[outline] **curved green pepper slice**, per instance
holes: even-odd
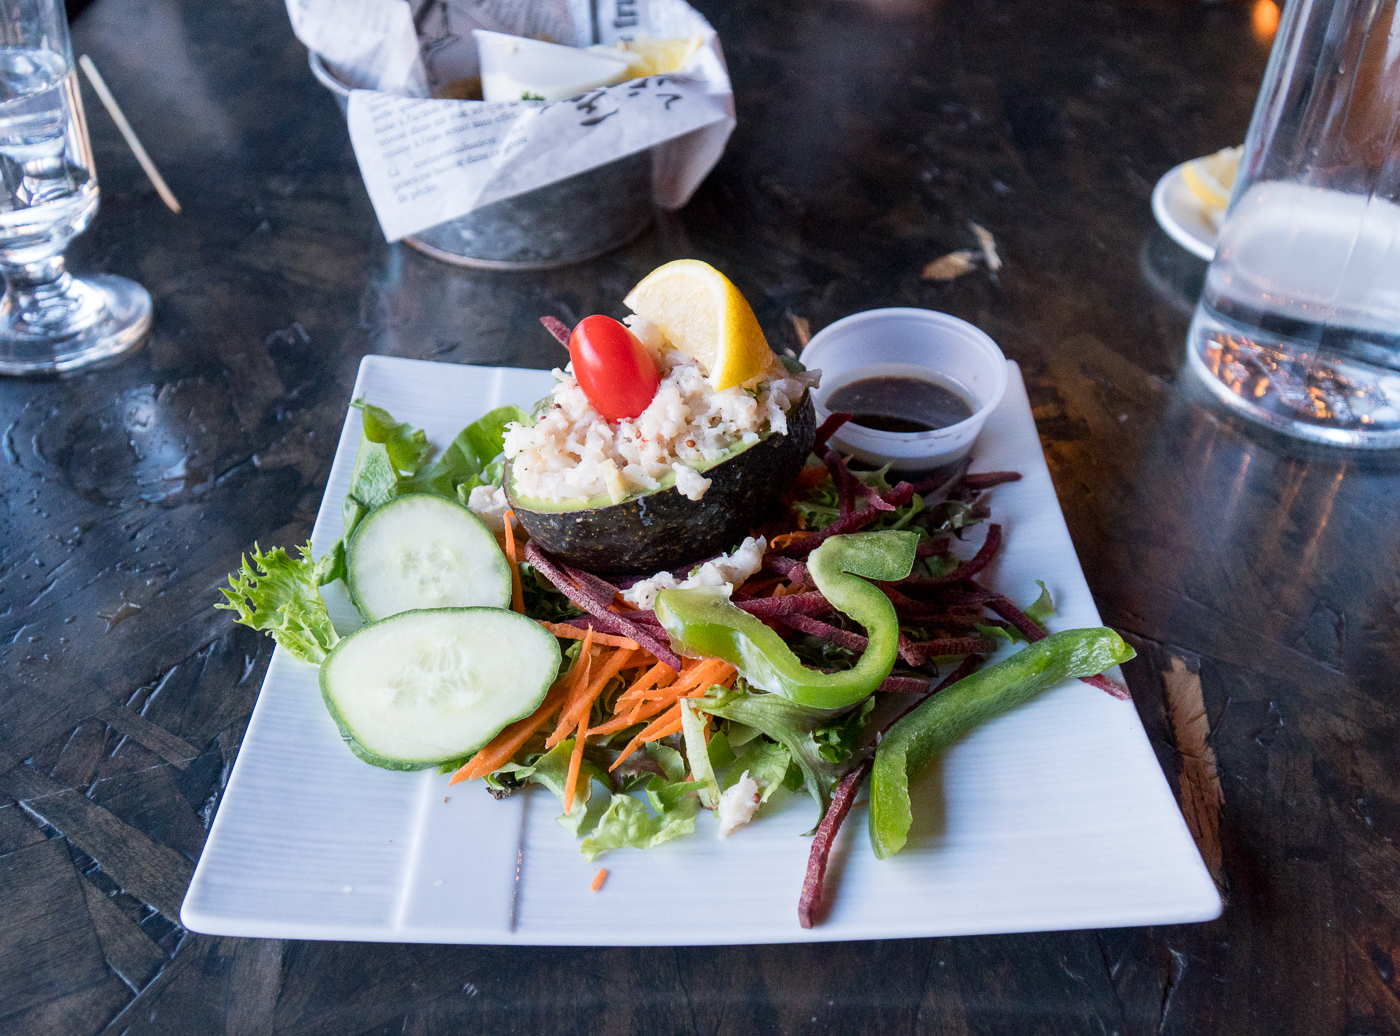
[[[904,846],[912,820],[908,784],[938,755],[977,726],[1030,700],[1042,690],[1068,679],[1096,675],[1135,656],[1135,652],[1112,630],[1103,627],[1061,631],[1034,643],[1001,662],[969,675],[921,704],[899,720],[882,738],[876,753],[871,780],[869,827],[872,846],[877,858],[887,858]]]
[[[813,552],[806,563],[817,587],[833,606],[865,628],[869,644],[856,665],[849,670],[828,674],[805,667],[777,634],[760,620],[733,605],[721,589],[663,590],[656,598],[656,615],[681,653],[724,659],[734,665],[750,685],[805,706],[822,709],[841,709],[863,700],[889,675],[897,658],[899,623],[894,607],[881,590],[866,580],[895,581],[909,576],[915,559],[918,533],[897,531],[832,536]]]

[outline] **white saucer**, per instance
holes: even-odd
[[[1169,236],[1187,250],[1207,261],[1213,259],[1218,235],[1218,227],[1210,217],[1208,208],[1186,185],[1182,173],[1186,162],[1168,171],[1157,183],[1152,194],[1152,211],[1158,223]]]

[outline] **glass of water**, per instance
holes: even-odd
[[[1285,9],[1247,138],[1231,202],[1188,338],[1188,359],[1209,388],[1233,409],[1287,434],[1343,446],[1400,448],[1400,45],[1400,6],[1368,0],[1293,0]]]
[[[107,275],[77,280],[65,270],[63,253],[70,240],[85,229],[98,208],[98,187],[62,0],[0,0],[0,269],[6,288],[0,303],[0,375],[60,373],[113,357],[139,346],[151,324],[150,294],[131,280]]]

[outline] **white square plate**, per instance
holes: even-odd
[[[800,929],[795,911],[808,856],[815,807],[805,796],[792,795],[771,814],[719,841],[714,816],[702,810],[695,835],[649,851],[623,850],[587,864],[572,837],[555,823],[558,801],[538,787],[497,802],[475,783],[448,787],[446,776],[378,770],[351,756],[321,702],[316,670],[276,649],[236,764],[182,909],[182,924],[196,932],[247,937],[547,945],[686,945],[817,941],[1072,929],[1202,921],[1217,917],[1222,906],[1132,705],[1079,682],[1067,683],[972,733],[912,788],[916,815],[909,843],[897,857],[877,862],[868,845],[865,808],[854,808],[839,837],[828,875],[829,918],[811,930]],[[1017,600],[1032,601],[1044,579],[1059,606],[1052,630],[1100,624],[1057,502],[1018,370],[1013,363],[1008,391],[974,449],[976,470],[1018,469],[1024,480],[994,489],[990,506],[1008,537],[989,581]],[[546,371],[466,366],[370,356],[361,365],[354,393],[425,430],[440,447],[479,414],[507,402],[527,406],[548,393],[554,381]],[[341,535],[341,509],[360,435],[360,412],[350,409],[312,538],[318,556]],[[337,621],[354,621],[348,600],[329,601]],[[601,891],[589,891],[600,865],[611,872]]]

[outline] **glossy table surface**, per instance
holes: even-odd
[[[725,157],[688,207],[622,250],[569,270],[531,274],[467,273],[384,242],[369,206],[341,119],[275,0],[97,0],[74,21],[75,51],[92,54],[186,211],[167,212],[91,93],[85,94],[104,197],[96,222],[69,250],[72,268],[133,275],[156,299],[155,330],[146,349],[115,367],[60,381],[0,384],[0,1033],[792,1033],[1372,1033],[1399,1029],[1400,757],[1394,697],[1400,678],[1400,461],[1393,457],[1306,450],[1241,428],[1210,407],[1184,367],[1183,338],[1205,267],[1157,230],[1148,207],[1153,182],[1172,165],[1242,138],[1268,53],[1254,6],[1042,0],[698,0],[725,42],[740,120]],[[788,947],[574,950],[306,943],[205,937],[181,930],[177,914],[267,666],[270,644],[213,608],[218,585],[247,545],[303,542],[322,493],[358,361],[367,353],[547,368],[559,355],[535,318],[621,311],[622,294],[654,265],[679,256],[711,260],[743,287],[775,346],[857,310],[901,304],[948,311],[980,325],[1021,365],[1067,523],[1101,611],[1140,651],[1126,672],[1137,707],[1227,901],[1221,920],[1185,927]],[[1005,266],[940,283],[919,278],[925,263],[975,243],[971,220],[993,233]]]

